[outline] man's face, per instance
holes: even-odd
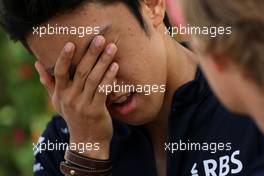
[[[192,41],[191,43],[194,50],[196,51],[198,60],[196,60],[199,64],[212,89],[217,96],[220,100],[230,111],[238,113],[244,113],[244,109],[242,108],[240,95],[243,94],[237,86],[241,84],[236,80],[240,80],[240,73],[237,67],[232,63],[228,57],[224,56],[217,56],[213,54],[209,53],[205,53],[201,52],[200,47],[202,43],[200,40],[195,37],[192,37]]]
[[[96,3],[83,4],[80,8],[71,12],[56,16],[43,25],[70,27],[73,26],[77,27],[80,26],[84,27],[89,26],[94,27],[98,27],[103,31],[99,34],[106,38],[106,43],[113,42],[117,45],[118,51],[114,59],[119,65],[119,71],[116,79],[119,85],[166,85],[166,72],[167,68],[165,47],[161,32],[152,24],[150,19],[147,14],[143,4],[143,15],[147,23],[149,36],[145,32],[140,26],[139,23],[130,11],[122,3],[118,3],[111,5],[104,6]],[[26,38],[29,46],[37,58],[44,66],[47,69],[53,68],[59,55],[66,42],[72,42],[76,45],[76,49],[72,65],[76,67],[87,50],[91,41],[95,35],[87,35],[82,38],[75,35],[46,35],[41,37],[31,34]],[[158,114],[162,105],[164,97],[164,93],[153,93],[147,96],[142,93],[134,93],[131,96],[135,103],[133,110],[129,112],[124,111],[120,105],[112,104],[109,108],[111,115],[128,123],[136,125],[143,124],[152,121],[154,117]],[[113,93],[108,97],[109,101],[118,99],[125,95],[129,95],[129,92],[121,92],[117,93]]]

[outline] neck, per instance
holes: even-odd
[[[247,87],[247,91],[248,92],[244,93],[244,101],[248,116],[249,114],[254,119],[258,126],[262,131],[264,133],[264,95],[259,89],[254,86],[253,87],[249,85]]]
[[[168,126],[168,122],[171,110],[172,100],[175,92],[179,87],[188,82],[194,79],[195,74],[196,70],[196,65],[192,61],[191,57],[193,57],[190,51],[184,48],[170,37],[165,36],[165,40],[167,51],[167,79],[166,92],[164,98],[163,104],[161,110],[155,119],[156,120],[144,126],[147,130],[151,140],[153,146],[156,162],[158,175],[166,175],[166,152],[164,149],[164,144],[167,140]]]
[[[256,100],[256,106],[255,110],[252,110],[251,116],[253,116],[254,117],[257,124],[260,129],[261,129],[262,133],[264,133],[264,109],[263,111],[264,103],[264,97],[263,95],[261,101],[259,97],[259,100]]]
[[[233,108],[233,111],[251,116],[260,128],[264,134],[264,94],[263,89],[259,88],[256,84],[249,80],[251,78],[245,78],[245,77],[241,72],[240,70],[235,67],[233,67],[229,70],[233,70],[231,79],[233,84],[233,89],[231,90],[235,90],[231,93],[236,97],[234,104],[239,105],[235,108]]]
[[[171,111],[171,107],[173,96],[176,90],[181,86],[190,81],[194,79],[197,65],[193,61],[192,57],[194,56],[190,51],[183,47],[169,36],[165,36],[165,40],[167,51],[167,79],[166,92],[161,110],[155,119],[156,120],[146,125],[146,129],[147,129],[154,144],[162,147],[165,141],[167,137],[168,121],[169,116]]]

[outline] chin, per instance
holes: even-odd
[[[130,125],[139,126],[144,125],[153,121],[157,115],[160,108],[160,106],[156,106],[155,100],[154,102],[153,99],[144,99],[138,94],[132,94],[130,98],[127,99],[124,103],[116,105],[116,104],[111,105],[109,109],[111,116],[121,121]]]
[[[153,121],[155,119],[150,117],[154,117],[150,115],[149,117],[146,113],[140,112],[142,113],[135,112],[130,114],[124,116],[124,115],[117,114],[113,113],[112,117],[113,117],[127,124],[135,126],[139,126],[147,124]]]

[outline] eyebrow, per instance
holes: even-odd
[[[81,58],[84,57],[84,56],[86,52],[89,48],[93,38],[98,35],[102,35],[106,33],[112,25],[110,24],[108,24],[102,27],[100,27],[99,32],[100,30],[99,34],[94,35],[89,42],[86,43],[88,43],[86,47],[85,47],[83,51],[84,51],[81,57]],[[55,66],[53,66],[51,67],[46,69],[47,73],[52,76],[54,77],[55,75]],[[71,65],[70,67],[70,69],[72,73],[74,69],[75,71],[75,66]]]

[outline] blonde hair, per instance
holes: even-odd
[[[232,59],[232,62],[236,64],[247,78],[249,78],[262,89],[264,88],[264,0],[182,0],[184,13],[187,23],[193,26],[202,27],[204,26],[231,27],[232,34],[228,35],[219,35],[214,38],[207,35],[196,35],[200,45],[200,50],[204,53],[221,54],[227,56]]]

